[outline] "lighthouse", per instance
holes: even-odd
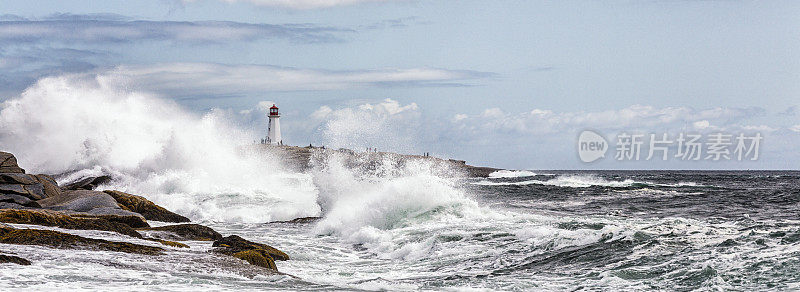
[[[274,105],[269,109],[269,115],[268,134],[266,139],[266,143],[276,145],[283,145],[282,141],[280,129],[279,114],[278,107]]]

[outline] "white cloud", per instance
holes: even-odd
[[[313,9],[352,5],[364,3],[390,2],[399,0],[224,0],[222,1],[231,3],[240,2],[247,2],[258,6],[273,7],[278,7],[294,9]],[[183,2],[194,2],[197,0],[185,0]]]
[[[700,120],[702,121],[697,121],[693,123],[693,125],[696,129],[700,129],[700,130],[708,128],[710,125],[710,124],[708,120]]]
[[[360,150],[366,147],[405,152],[412,151],[416,148],[417,131],[420,131],[421,117],[416,103],[401,105],[398,101],[390,99],[375,103],[367,103],[352,107],[347,107],[334,110],[327,106],[322,106],[311,114],[311,119],[318,124],[317,132],[321,134],[323,142],[328,146],[336,148],[346,148]]]
[[[353,32],[353,30],[312,24],[262,24],[225,21],[164,21],[130,20],[121,16],[60,15],[39,19],[20,19],[0,21],[0,42],[4,41],[17,43],[26,42],[58,41],[96,43],[132,42],[146,40],[159,40],[210,43],[217,43],[235,41],[249,41],[265,39],[285,39],[293,42],[312,43],[342,41],[339,34]]]
[[[773,132],[777,131],[777,129],[766,125],[745,125],[740,127],[741,130],[752,132],[752,131],[765,133],[769,132]]]
[[[800,133],[800,124],[796,125],[795,125],[789,128],[789,130],[799,133]]]
[[[409,68],[405,69],[391,68],[363,70],[338,71],[315,69],[307,69],[261,65],[229,65],[205,63],[169,63],[150,65],[122,65],[102,75],[103,79],[152,91],[161,92],[173,96],[186,98],[240,95],[272,91],[332,90],[395,85],[400,86],[422,86],[456,84],[483,77],[486,73],[430,68]]]
[[[527,112],[516,114],[506,113],[499,109],[495,108],[486,109],[480,114],[472,116],[461,116],[453,121],[459,129],[467,132],[484,133],[548,134],[569,131],[575,131],[586,128],[610,130],[681,130],[689,126],[699,130],[720,130],[724,127],[734,127],[743,128],[738,124],[745,119],[762,115],[765,111],[760,108],[714,108],[698,110],[687,107],[671,107],[657,108],[652,106],[634,105],[623,109],[592,112],[581,111],[573,112],[555,112],[548,110],[535,109]]]
[[[322,120],[329,116],[333,111],[330,107],[326,106],[321,106],[321,107],[312,113],[310,117],[315,120]]]

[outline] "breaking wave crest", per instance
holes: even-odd
[[[314,160],[313,178],[320,191],[320,201],[326,213],[315,229],[317,233],[337,235],[352,243],[378,247],[391,241],[391,230],[398,229],[447,217],[460,217],[478,215],[482,212],[475,201],[468,198],[463,190],[458,187],[456,179],[451,178],[456,171],[425,160],[406,160],[394,155],[372,155],[366,154],[353,157],[333,152],[326,155],[317,155]]]
[[[243,146],[253,138],[216,111],[203,115],[192,114],[173,103],[148,94],[122,90],[99,77],[90,80],[70,76],[43,79],[19,97],[0,104],[0,149],[16,153],[22,166],[33,173],[62,174],[60,183],[91,176],[110,175],[115,179],[100,188],[118,189],[142,195],[168,208],[229,233],[245,233],[275,243],[293,254],[293,260],[282,264],[282,270],[315,282],[327,282],[344,288],[418,290],[457,287],[485,287],[498,290],[565,289],[596,284],[621,290],[665,288],[727,287],[722,275],[736,281],[762,276],[763,257],[777,262],[767,267],[796,267],[796,249],[800,231],[782,221],[765,225],[746,217],[729,221],[640,217],[605,215],[560,214],[515,208],[507,190],[525,192],[511,188],[494,188],[501,205],[472,194],[458,171],[432,159],[406,159],[387,153],[353,153],[331,150],[313,152],[311,169],[303,174],[286,170],[277,155]],[[629,187],[644,183],[629,179],[618,181],[585,174],[541,175],[523,171],[494,173],[490,179],[473,183],[493,186],[533,184],[580,188],[595,186]],[[323,216],[309,231],[294,224],[227,224],[231,222],[259,223],[310,216]],[[630,193],[601,191],[594,199],[622,198],[626,202]],[[661,198],[685,195],[677,191],[661,192]],[[74,266],[54,265],[74,276]],[[667,186],[699,186],[692,182],[675,182]],[[124,265],[103,266],[100,274]],[[602,269],[601,273],[588,272],[587,266]],[[207,282],[209,277],[205,275],[197,281]],[[543,201],[547,204],[557,204],[561,201]],[[786,281],[795,280],[789,272]]]
[[[99,76],[61,76],[42,79],[19,96],[3,103],[0,109],[0,144],[5,150],[16,154],[22,166],[35,173],[59,174],[59,183],[65,183],[92,176],[110,175],[113,179],[98,189],[115,189],[144,196],[167,208],[201,221],[257,223],[324,215],[317,229],[319,233],[334,234],[349,238],[376,231],[400,228],[429,217],[445,214],[464,217],[466,213],[484,212],[458,185],[458,173],[444,164],[423,160],[405,160],[390,154],[348,154],[336,151],[321,151],[315,156],[313,168],[309,172],[300,173],[287,170],[276,154],[246,146],[254,136],[232,123],[223,111],[212,110],[204,115],[192,113],[172,102],[147,93],[125,90]]]
[[[607,180],[594,175],[560,175],[556,177],[548,180],[530,180],[515,182],[504,182],[480,181],[472,184],[493,186],[506,185],[528,185],[532,184],[556,186],[561,187],[586,188],[586,187],[597,186],[620,188],[633,186],[637,184],[647,184],[642,182],[638,182],[628,179],[621,181]]]
[[[489,174],[489,178],[510,178],[527,177],[536,176],[537,174],[533,172],[525,170],[498,170],[500,171],[496,171]]]
[[[319,215],[320,209],[316,203],[317,193],[310,176],[283,171],[281,165],[267,153],[242,150],[241,144],[252,140],[248,134],[231,124],[223,115],[214,110],[202,116],[191,113],[174,103],[145,93],[123,90],[99,76],[92,78],[81,76],[62,76],[43,79],[16,98],[4,102],[0,111],[0,144],[5,150],[16,154],[21,164],[31,172],[55,174],[70,173],[74,176],[109,174],[115,179],[103,187],[117,189],[145,196],[168,208],[198,220],[246,222],[263,222]]]

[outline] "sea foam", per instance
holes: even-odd
[[[320,209],[316,202],[318,193],[309,175],[287,172],[269,153],[244,151],[240,146],[252,140],[248,134],[233,125],[222,115],[213,110],[205,115],[198,115],[184,109],[175,103],[147,93],[127,90],[101,77],[74,76],[47,77],[26,90],[18,97],[4,102],[0,110],[0,144],[4,150],[15,154],[23,167],[32,173],[69,174],[73,176],[108,174],[115,179],[101,188],[122,190],[147,197],[168,208],[197,220],[244,222],[264,222],[320,215]]]
[[[594,175],[560,175],[548,180],[536,180],[538,179],[513,182],[500,182],[484,180],[472,183],[478,185],[494,186],[511,185],[532,185],[530,184],[545,185],[563,187],[584,188],[593,186],[616,187],[630,187],[638,182],[628,179],[621,181],[607,180]]]
[[[500,171],[496,171],[489,174],[489,178],[510,178],[527,177],[536,176],[537,174],[533,172],[525,170],[498,170]]]

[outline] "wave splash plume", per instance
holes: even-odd
[[[247,147],[256,135],[243,130],[220,110],[199,116],[157,96],[127,90],[102,77],[66,76],[45,78],[18,97],[0,104],[0,146],[16,154],[23,167],[35,173],[58,174],[61,183],[89,176],[110,175],[114,179],[99,188],[112,188],[137,194],[228,234],[240,234],[278,246],[293,256],[280,269],[303,280],[252,278],[187,266],[184,253],[168,253],[161,262],[118,255],[117,264],[100,265],[91,250],[79,255],[50,250],[37,259],[47,263],[47,276],[75,279],[74,286],[109,288],[108,275],[127,275],[125,283],[148,281],[156,274],[160,288],[198,282],[213,290],[272,287],[288,290],[352,288],[375,290],[438,290],[446,288],[516,290],[592,288],[597,290],[700,289],[764,290],[772,287],[759,279],[771,278],[778,289],[793,289],[800,267],[796,255],[800,241],[796,193],[800,176],[796,172],[759,174],[747,172],[715,173],[671,172],[570,172],[542,175],[526,171],[504,171],[477,182],[446,166],[427,159],[408,159],[385,153],[354,153],[332,150],[314,151],[308,171],[294,172],[267,148]],[[43,264],[16,269],[2,280],[15,284],[41,276]],[[322,217],[309,223],[267,222],[301,217]],[[206,252],[189,253],[193,263],[208,260]]]
[[[23,92],[20,97],[6,101],[0,111],[0,144],[8,151],[15,153],[31,172],[56,174],[69,173],[62,180],[88,175],[110,174],[114,179],[107,187],[143,195],[177,212],[185,214],[196,220],[243,222],[264,222],[319,215],[320,209],[316,203],[317,193],[310,176],[284,171],[280,163],[266,153],[246,152],[239,147],[243,141],[251,141],[249,134],[237,128],[220,113],[215,110],[201,116],[189,112],[174,103],[145,93],[123,90],[117,85],[101,76],[90,78],[83,76],[62,76],[43,79]]]

